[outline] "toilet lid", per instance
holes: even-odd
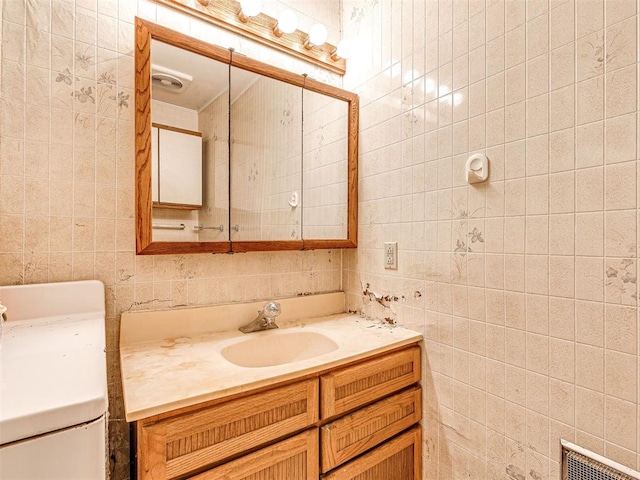
[[[89,422],[103,415],[107,409],[105,336],[104,287],[100,281],[41,284],[37,289],[28,289],[34,286],[0,287],[0,297],[8,308],[8,321],[4,323],[0,344],[0,445]],[[47,296],[41,293],[49,286],[56,292],[50,297],[63,306],[65,296],[75,299],[73,313],[62,314],[58,305],[48,309]],[[38,318],[24,318],[24,311],[29,311],[29,316]],[[55,315],[36,317],[47,313]],[[22,311],[20,305],[28,305]]]

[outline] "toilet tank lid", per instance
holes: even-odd
[[[107,411],[104,286],[99,280],[35,285],[0,287],[0,299],[8,307],[7,316],[0,342],[0,445],[85,423],[102,416]]]

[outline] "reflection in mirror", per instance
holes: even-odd
[[[243,241],[300,240],[302,236],[301,227],[301,173],[302,91],[300,87],[231,66],[231,154],[230,161],[231,183],[231,241]]]
[[[152,221],[154,242],[216,242],[229,240],[228,148],[229,100],[229,66],[225,63],[152,39],[151,46],[151,65],[152,91],[151,95],[152,147]]]
[[[303,163],[303,239],[339,239],[347,237],[348,215],[348,139],[345,133],[348,129],[349,105],[346,101],[304,89],[303,98],[304,121],[303,126],[303,146],[304,150]]]

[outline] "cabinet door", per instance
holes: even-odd
[[[198,206],[202,205],[202,137],[191,132],[159,129],[159,199],[161,203],[181,205],[191,205]]]
[[[320,376],[322,401],[321,406],[321,418],[325,420],[367,404],[419,381],[420,377],[420,347],[416,346],[394,353],[376,358],[324,375]]]
[[[139,421],[137,426],[138,444],[138,477],[144,479],[170,479],[184,476],[225,460],[248,450],[258,447],[315,424],[318,419],[318,385],[316,378],[282,387],[157,421]]]
[[[421,389],[418,385],[409,389],[354,412],[326,425],[321,428],[322,473],[324,473],[368,450],[397,434],[419,421],[421,417]]]
[[[159,129],[156,127],[152,127],[152,166],[151,171],[152,185],[151,189],[152,193],[152,202],[156,203],[159,202],[159,166],[158,149]]]
[[[191,478],[197,480],[314,480],[318,478],[318,430],[314,428],[298,435],[235,460]]]
[[[420,426],[416,426],[403,434],[391,440],[322,477],[323,480],[417,480],[421,480],[422,471],[421,434]]]

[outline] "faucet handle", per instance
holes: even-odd
[[[274,318],[281,314],[281,307],[279,303],[274,301],[270,301],[265,304],[263,309],[264,315],[265,316],[270,318]]]

